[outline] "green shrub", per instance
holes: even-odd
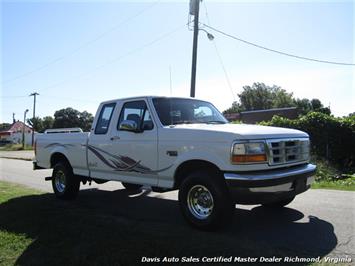
[[[240,120],[235,120],[230,123],[234,124],[242,124],[244,123]]]
[[[284,127],[298,129],[306,132],[310,135],[312,153],[325,158],[331,162],[336,164],[342,169],[351,171],[355,169],[355,116],[343,118],[337,118],[323,113],[315,112],[311,112],[297,119],[292,120],[278,116],[274,116],[271,121],[260,123],[266,125]]]
[[[344,178],[343,177],[340,171],[329,162],[326,160],[322,158],[316,156],[312,156],[311,158],[311,162],[317,165],[316,181],[332,181],[340,179]],[[344,179],[346,178],[345,176]]]

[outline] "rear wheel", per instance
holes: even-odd
[[[179,204],[184,217],[193,226],[203,230],[214,230],[231,220],[233,212],[234,205],[230,199],[226,186],[219,178],[218,173],[212,174],[206,171],[201,171],[199,172],[195,172],[189,175],[182,183],[179,192]]]
[[[123,182],[121,182],[124,187],[128,190],[138,190],[142,188],[142,185],[129,183]]]
[[[295,197],[294,195],[293,197],[287,198],[282,200],[269,203],[263,204],[262,205],[269,208],[281,208],[287,205],[293,201]]]
[[[71,166],[67,163],[63,162],[59,162],[54,166],[52,176],[52,186],[55,194],[57,198],[68,200],[76,198],[80,188],[80,179],[76,177],[73,173]]]

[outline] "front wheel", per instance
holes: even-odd
[[[262,205],[269,208],[281,208],[287,205],[293,201],[295,197],[295,196],[281,200],[269,203],[263,204]]]
[[[230,199],[226,186],[219,178],[218,173],[212,174],[206,171],[191,173],[182,183],[179,192],[179,204],[183,215],[190,224],[199,229],[206,230],[214,230],[231,220],[233,212],[234,205]]]
[[[59,162],[54,166],[52,176],[52,186],[55,194],[57,198],[68,200],[76,198],[80,188],[80,179],[76,177],[73,173],[71,166],[64,162]]]

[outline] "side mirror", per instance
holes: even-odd
[[[119,130],[128,131],[136,133],[142,132],[142,130],[138,129],[138,126],[136,122],[132,120],[124,120],[120,123],[119,128]]]

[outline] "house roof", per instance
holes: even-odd
[[[286,107],[284,108],[275,108],[269,109],[257,110],[245,111],[239,112],[242,114],[258,113],[262,113],[273,112],[282,111],[297,110],[297,107]]]
[[[223,115],[230,121],[236,120],[240,120],[244,123],[254,124],[258,122],[271,120],[274,115],[276,115],[284,117],[291,119],[295,119],[298,115],[298,111],[297,107],[289,107],[287,108],[274,108],[272,109],[260,110],[244,111],[239,113],[225,114]]]
[[[9,128],[1,130],[0,132],[3,133],[7,132],[9,133],[22,132],[24,123],[20,121],[16,121],[18,122],[13,123]],[[26,125],[25,126],[25,130],[28,131],[32,131],[32,128]]]

